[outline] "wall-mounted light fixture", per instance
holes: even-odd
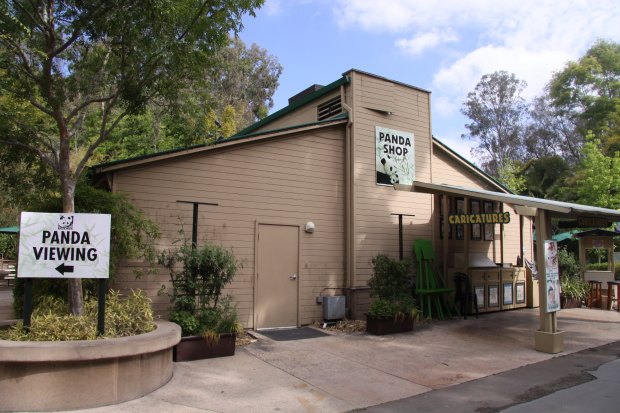
[[[315,229],[314,223],[312,222],[307,222],[306,225],[305,231],[308,233],[313,233]]]

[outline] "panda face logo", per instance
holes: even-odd
[[[388,155],[386,158],[382,158],[381,160],[381,164],[382,164],[386,174],[389,176],[391,184],[399,183],[399,179],[398,175],[396,171],[396,168],[391,159]]]
[[[64,215],[59,218],[58,229],[61,230],[72,230],[73,228],[73,216],[68,216]]]

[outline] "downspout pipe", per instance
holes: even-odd
[[[352,107],[346,103],[346,95],[345,86],[341,84],[341,105],[349,114],[346,128],[345,145],[345,208],[346,242],[346,280],[350,293],[349,299],[350,313],[350,318],[355,319],[355,312],[356,304],[354,295],[356,293],[351,289],[355,287],[356,280],[355,273],[355,227],[354,190],[354,154],[352,138],[352,128],[354,117]]]

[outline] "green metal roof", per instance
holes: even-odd
[[[248,136],[251,132],[264,125],[298,108],[330,92],[344,84],[350,83],[350,77],[344,75],[342,78],[325,86],[322,88],[298,100],[278,111],[253,124],[232,136],[231,138],[234,138],[244,136]]]

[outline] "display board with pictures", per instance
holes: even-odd
[[[560,310],[560,292],[559,269],[557,241],[555,240],[545,240],[544,243],[545,267],[546,279],[547,307],[547,312],[556,312]]]
[[[494,239],[494,224],[485,223],[484,226],[484,240],[487,241],[493,241]],[[493,213],[493,202],[489,201],[484,201],[483,204],[483,209],[484,213]]]
[[[489,285],[488,288],[488,307],[490,308],[495,307],[499,307],[499,285]]]
[[[515,288],[516,286],[516,303],[519,304],[525,303],[526,300],[525,295],[525,283],[521,282],[522,283],[516,283]]]
[[[504,283],[503,286],[503,305],[512,305],[513,303],[513,284],[511,283]]]
[[[474,292],[477,298],[478,309],[479,308],[480,309],[485,307],[485,286],[483,285],[475,285],[474,288]]]

